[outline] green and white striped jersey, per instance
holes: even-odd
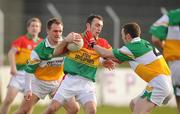
[[[113,49],[113,53],[114,55],[120,62],[129,61],[129,62],[131,66],[140,77],[147,82],[148,82],[160,74],[163,74],[169,76],[170,74],[169,68],[168,67],[163,57],[157,49],[151,45],[148,41],[144,40],[139,37],[135,38],[132,41],[121,48],[119,49]]]

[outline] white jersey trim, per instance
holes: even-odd
[[[30,56],[31,60],[40,60],[39,56],[33,49]]]
[[[169,26],[168,29],[167,39],[176,40],[180,40],[180,26]]]
[[[168,26],[169,21],[169,17],[166,15],[164,15],[154,23],[153,26]]]
[[[129,58],[130,56],[133,60],[135,57],[131,51],[125,46],[124,46],[118,50],[120,51],[120,52],[128,56]]]

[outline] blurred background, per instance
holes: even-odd
[[[72,31],[82,32],[85,27],[85,23],[87,16],[91,14],[91,13],[100,14],[104,17],[104,27],[101,36],[105,37],[112,45],[121,46],[122,41],[117,43],[120,45],[114,44],[113,40],[114,36],[114,23],[119,21],[119,24],[122,25],[127,22],[131,22],[134,21],[139,23],[142,28],[142,36],[147,39],[151,37],[148,33],[148,30],[152,23],[158,19],[163,13],[162,8],[166,9],[167,11],[173,9],[180,7],[180,0],[131,0],[133,1],[127,0],[37,0],[0,0],[0,9],[4,16],[4,53],[6,54],[10,48],[10,44],[12,40],[25,33],[26,33],[26,22],[28,18],[34,17],[38,17],[42,20],[43,24],[42,33],[41,31],[41,36],[45,37],[45,24],[48,19],[54,16],[60,16],[64,23],[64,35]]]
[[[42,28],[41,37],[45,37],[46,33],[45,26],[48,19],[53,17],[57,17],[61,18],[64,24],[64,31],[63,35],[67,35],[71,31],[79,32],[83,32],[85,28],[85,23],[87,16],[93,13],[102,15],[104,19],[104,26],[101,36],[108,40],[111,45],[116,48],[122,46],[123,42],[119,37],[121,37],[119,32],[120,26],[128,22],[137,22],[141,26],[142,32],[142,37],[150,41],[150,35],[148,32],[150,26],[160,17],[165,13],[170,10],[180,7],[180,0],[0,0],[0,63],[1,67],[0,72],[0,89],[0,100],[3,100],[4,96],[1,94],[5,94],[10,75],[9,72],[9,66],[7,60],[7,53],[10,48],[12,40],[16,39],[17,37],[26,33],[26,22],[29,18],[34,17],[40,18],[43,24]],[[127,68],[118,68],[110,72],[103,69],[100,69],[98,73],[97,86],[97,93],[99,104],[103,105],[122,106],[127,106],[131,98],[135,97],[143,88],[144,82],[135,75],[131,69]],[[174,101],[172,101],[171,106],[174,106]],[[103,79],[102,75],[107,77]]]

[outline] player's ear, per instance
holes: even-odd
[[[90,31],[90,24],[88,23],[86,23],[86,30],[89,31]]]
[[[47,27],[46,32],[48,35],[49,30]]]
[[[133,38],[131,36],[130,34],[126,34],[126,37],[128,40]]]

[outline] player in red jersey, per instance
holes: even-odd
[[[4,101],[1,106],[0,110],[0,114],[7,114],[11,104],[16,96],[18,92],[24,92],[25,87],[25,83],[24,72],[22,71],[26,64],[28,59],[30,58],[30,53],[42,40],[43,39],[38,36],[41,30],[41,23],[40,19],[34,17],[34,18],[29,19],[27,22],[27,34],[21,36],[12,42],[12,46],[8,53],[8,57],[10,65],[10,72],[12,76],[9,83],[5,100]]]

